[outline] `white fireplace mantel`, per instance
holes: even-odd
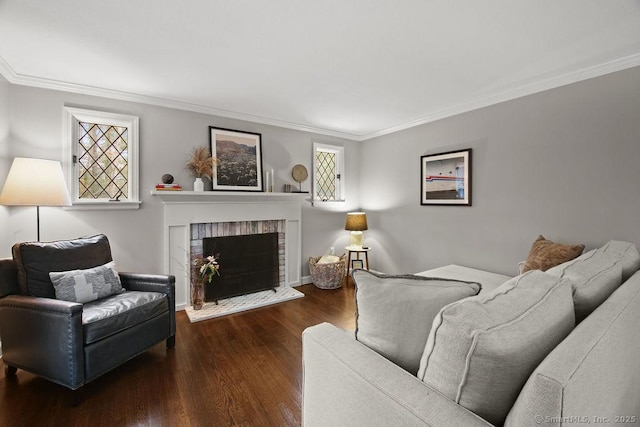
[[[166,203],[208,202],[240,202],[238,203],[283,201],[294,202],[300,202],[310,197],[309,193],[260,192],[246,192],[226,191],[222,192],[212,191],[204,191],[200,192],[192,191],[174,191],[152,190],[151,194],[156,196]]]
[[[162,200],[164,207],[163,237],[164,241],[164,270],[176,277],[176,309],[181,310],[190,304],[189,267],[190,233],[190,224],[205,223],[268,220],[286,220],[285,239],[285,286],[297,286],[301,284],[301,204],[310,195],[303,193],[270,193],[167,191],[154,191],[150,193]]]

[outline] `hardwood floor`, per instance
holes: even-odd
[[[67,389],[20,370],[15,378],[5,378],[4,373],[0,373],[0,426],[300,426],[302,399],[302,358],[301,333],[307,327],[326,321],[350,330],[354,327],[355,313],[353,286],[349,285],[336,290],[321,290],[309,284],[296,288],[306,294],[304,298],[233,315],[191,324],[184,312],[177,312],[176,348],[168,351],[160,344],[84,387],[82,402],[77,406],[71,407]]]

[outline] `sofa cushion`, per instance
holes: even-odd
[[[355,335],[356,339],[401,367],[415,375],[418,369],[421,356],[434,318],[442,307],[454,301],[477,294],[482,287],[477,283],[425,277],[410,275],[382,275],[363,270],[356,270],[351,274],[355,284],[356,306],[357,311]]]
[[[107,237],[103,235],[98,235],[89,237],[51,242],[37,242],[17,243],[12,248],[13,259],[16,263],[18,275],[18,282],[21,294],[50,298],[55,298],[55,292],[49,276],[49,272],[56,272],[90,268],[106,264],[112,260],[110,247]]]
[[[578,257],[584,251],[584,245],[571,245],[553,242],[544,238],[540,234],[532,246],[521,272],[532,270],[540,270],[545,271],[550,268]]]
[[[549,269],[547,273],[559,277],[569,279],[572,283],[574,305],[576,322],[580,322],[611,295],[622,283],[622,258],[611,255],[599,249],[594,249],[573,260]]]
[[[56,299],[74,302],[84,303],[106,297],[123,291],[118,273],[115,268],[115,263],[112,261],[104,265],[88,269],[78,270],[74,270],[63,272],[50,272],[49,275],[54,287]]]
[[[165,294],[154,292],[126,291],[102,299],[84,304],[82,318],[84,334],[84,343],[89,344],[149,320],[169,310],[168,301]]]
[[[433,269],[417,273],[415,274],[419,276],[441,278],[463,281],[471,281],[476,283],[480,283],[482,288],[480,293],[486,293],[497,288],[507,281],[514,277],[478,269],[452,264],[449,265],[438,267]]]
[[[634,244],[629,242],[611,240],[600,248],[604,252],[619,257],[622,261],[622,282],[628,280],[636,271],[640,270],[640,254]]]
[[[533,425],[532,420],[565,419],[564,423],[539,423],[540,426],[555,425],[606,425],[626,424],[637,425],[640,410],[640,327],[640,273],[636,273],[620,287],[590,315],[574,329],[571,334],[550,353],[531,375],[510,412],[505,425],[511,427]],[[575,420],[588,419],[587,423],[580,423]],[[602,421],[596,423],[595,416],[599,416]]]
[[[494,291],[449,304],[440,311],[434,321],[420,364],[418,378],[459,404],[495,425],[501,425],[530,374],[551,350],[570,333],[574,326],[574,314],[570,281],[534,270],[509,280]]]

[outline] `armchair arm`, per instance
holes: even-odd
[[[445,397],[406,371],[376,353],[333,325],[325,323],[306,329],[303,333],[303,362],[304,374],[303,397],[303,423],[304,427],[319,426],[433,426],[474,426],[489,427],[491,424]]]
[[[72,389],[78,388],[84,384],[84,358],[83,351],[82,304],[52,299],[18,295],[10,295],[0,300],[0,335],[2,339],[3,359],[6,364],[26,370]]]
[[[128,290],[138,291],[155,292],[166,294],[169,300],[169,309],[171,313],[171,335],[175,336],[175,276],[171,275],[163,275],[145,274],[125,272],[119,272],[120,279],[123,287]]]

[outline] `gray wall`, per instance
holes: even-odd
[[[361,205],[367,212],[370,227],[364,239],[372,246],[372,264],[376,269],[388,272],[415,272],[442,265],[454,263],[483,268],[506,274],[515,274],[517,262],[526,258],[531,244],[539,234],[556,241],[583,243],[589,247],[598,246],[610,239],[620,239],[640,243],[640,69],[638,67],[485,108],[368,141],[363,145],[361,175]],[[473,148],[473,207],[420,206],[420,155]]]
[[[99,109],[140,116],[141,128],[141,191],[143,203],[138,211],[68,211],[58,208],[42,208],[41,229],[43,241],[101,232],[108,235],[113,244],[114,257],[123,270],[162,272],[161,259],[162,204],[148,192],[166,171],[173,174],[188,190],[193,180],[183,166],[192,147],[208,143],[208,126],[213,125],[262,133],[265,169],[275,169],[278,187],[289,180],[291,166],[297,163],[311,165],[311,146],[314,141],[345,145],[347,163],[348,203],[317,207],[303,204],[303,275],[308,274],[307,257],[322,254],[331,245],[339,251],[349,241],[344,227],[344,213],[362,207],[368,214],[369,227],[364,240],[374,248],[370,255],[373,269],[389,272],[414,272],[454,262],[512,275],[517,262],[525,258],[534,239],[541,233],[550,239],[596,246],[612,238],[640,243],[640,122],[640,68],[635,68],[481,109],[361,143],[259,124],[117,100],[11,85],[0,76],[0,183],[4,181],[12,157],[21,155],[61,160],[63,105]],[[419,206],[420,155],[471,147],[473,151],[473,207]],[[35,208],[0,207],[0,256],[9,256],[13,242],[35,239]]]
[[[2,148],[0,152],[0,182],[4,182],[7,170],[1,168],[15,156],[62,160],[62,108],[66,106],[110,111],[140,116],[140,188],[142,204],[139,210],[112,211],[70,211],[59,208],[41,208],[41,240],[50,240],[70,238],[96,233],[105,233],[110,239],[115,260],[121,270],[162,273],[162,202],[149,193],[164,173],[171,173],[185,189],[192,189],[193,178],[184,166],[193,147],[209,144],[209,125],[262,133],[264,170],[275,169],[276,188],[281,189],[284,183],[294,183],[289,172],[295,164],[302,163],[311,169],[312,143],[316,141],[345,146],[345,151],[349,201],[333,209],[304,202],[302,221],[302,253],[304,261],[310,256],[321,254],[330,246],[345,246],[348,240],[347,232],[338,233],[344,225],[344,212],[358,207],[359,156],[361,143],[248,122],[142,104],[8,84],[3,79],[0,85],[0,137]],[[36,239],[35,209],[26,207],[0,207],[3,229],[0,233],[0,256],[9,256],[12,243]],[[10,119],[10,133],[8,138],[2,136],[7,130],[7,114]],[[307,263],[303,262],[303,275],[309,274]],[[310,181],[303,183],[303,190],[310,190]]]

